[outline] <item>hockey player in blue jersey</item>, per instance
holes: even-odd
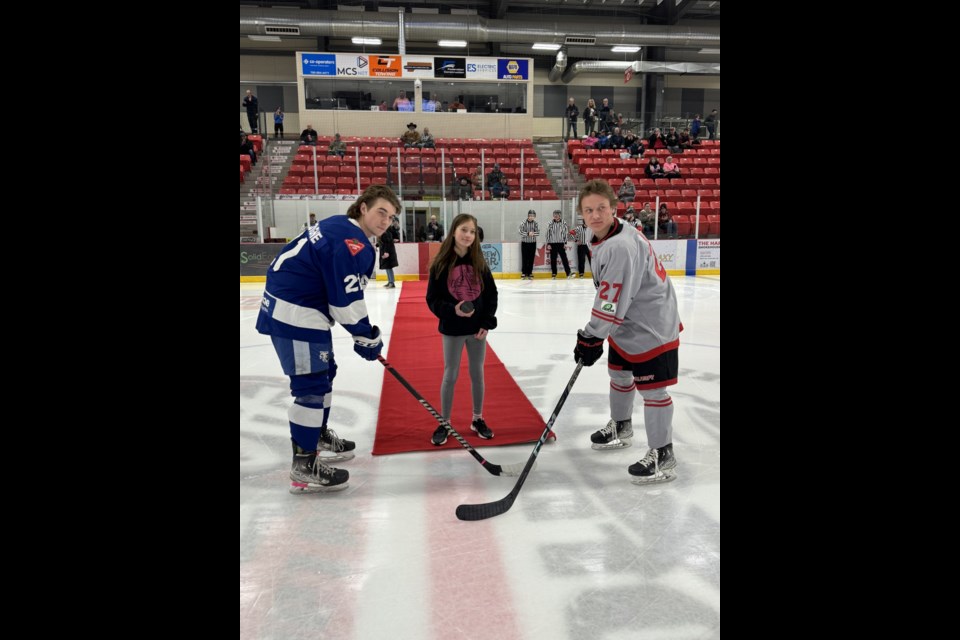
[[[666,388],[677,383],[680,322],[677,297],[669,277],[648,240],[636,228],[624,224],[614,216],[618,200],[610,185],[602,180],[591,180],[580,190],[578,210],[593,233],[591,244],[593,280],[597,290],[589,322],[578,333],[574,356],[586,366],[594,364],[602,355],[604,338],[609,344],[610,408],[611,420],[591,437],[593,449],[604,450],[629,446],[633,435],[632,416],[635,391],[644,399],[644,423],[649,451],[642,459],[627,469],[635,484],[650,484],[670,481],[676,477],[672,438],[673,402]]]
[[[383,234],[401,207],[396,195],[386,186],[374,185],[367,188],[346,214],[328,218],[308,228],[282,249],[268,269],[266,284],[256,327],[260,333],[270,335],[285,374],[290,377],[291,394],[296,398],[288,413],[294,455],[291,471],[291,493],[310,493],[342,490],[347,487],[348,471],[330,467],[322,462],[348,460],[354,457],[355,443],[340,438],[327,426],[337,365],[334,358],[331,329],[338,321],[353,337],[355,351],[367,360],[376,360],[383,347],[379,328],[370,324],[364,299],[364,289],[374,274],[376,251],[370,239]],[[331,452],[334,456],[318,457],[319,449]]]

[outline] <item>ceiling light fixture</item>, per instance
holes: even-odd
[[[710,54],[719,55],[720,53],[720,49],[718,48],[703,48],[698,51],[699,54]]]
[[[641,48],[640,46],[616,46],[611,49],[612,52],[627,53],[634,53],[638,52]]]
[[[460,40],[438,40],[438,45],[442,47],[466,47],[468,42]]]
[[[382,45],[382,39],[378,38],[352,37],[352,44],[363,45]]]
[[[533,49],[538,50],[550,50],[555,51],[560,49],[563,46],[559,44],[543,43],[534,43],[532,46]]]
[[[270,35],[246,35],[250,40],[268,42],[266,41],[275,42],[280,42],[281,40],[280,36]]]

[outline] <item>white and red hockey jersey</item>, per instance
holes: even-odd
[[[607,338],[611,348],[629,362],[644,362],[679,346],[679,332],[683,329],[678,314],[677,297],[671,281],[649,242],[640,231],[614,218],[613,230],[602,240],[595,238],[591,241],[593,278],[597,291],[589,323],[585,327],[586,332],[596,337]]]

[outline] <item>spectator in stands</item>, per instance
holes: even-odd
[[[421,137],[419,132],[416,129],[417,125],[411,122],[407,125],[408,131],[403,134],[399,139],[405,148],[410,147],[417,147]]]
[[[448,105],[449,112],[455,112],[460,109],[466,109],[467,107],[463,104],[461,100],[462,96],[458,96],[456,100],[452,102]]]
[[[636,217],[636,213],[633,207],[629,206],[626,210],[624,214],[623,221],[625,225],[631,226],[635,228],[638,226],[638,221]]]
[[[658,219],[659,231],[671,238],[677,237],[677,224],[672,219],[672,217],[668,210],[667,204],[660,204]]]
[[[621,135],[621,131],[619,127],[613,127],[613,133],[608,140],[608,148],[616,150],[621,150],[625,148],[625,138]]]
[[[583,142],[583,147],[586,149],[593,149],[598,148],[597,145],[599,141],[598,135],[596,131],[592,131],[584,137]]]
[[[469,176],[465,175],[460,175],[458,178],[458,198],[461,200],[473,200],[473,192],[474,188]]]
[[[435,149],[435,139],[430,132],[429,128],[425,128],[424,133],[419,142],[418,145],[421,148],[428,148]]]
[[[281,107],[278,107],[274,113],[275,133],[275,139],[282,139],[284,131],[283,126],[284,117],[284,113]]]
[[[564,141],[569,140],[571,128],[575,139],[577,136],[577,121],[580,114],[578,106],[575,103],[575,98],[570,97],[565,112],[567,120],[567,126],[565,132]]]
[[[700,114],[695,114],[693,121],[691,123],[690,129],[690,133],[692,140],[695,144],[699,137],[701,126]]]
[[[317,221],[316,220],[316,216],[314,213],[310,213],[309,216],[309,222],[305,222],[303,225],[303,229],[307,229],[307,228],[315,225]]]
[[[715,139],[715,131],[717,116],[717,110],[714,108],[704,121],[704,125],[705,125],[708,131],[708,139],[711,140]]]
[[[536,220],[536,211],[531,209],[527,214],[527,219],[519,227],[519,235],[521,239],[521,279],[533,279],[533,266],[536,253],[537,237],[539,234],[539,226]]]
[[[328,149],[328,155],[338,155],[343,159],[346,149],[346,143],[342,140],[340,134],[336,132],[334,139],[330,143]]]
[[[679,165],[674,161],[672,156],[668,156],[663,166],[663,170],[666,178],[671,179],[676,179],[681,177]]]
[[[625,149],[630,153],[631,157],[637,157],[643,154],[644,148],[643,149],[642,139],[638,138],[631,130],[624,138]]]
[[[692,142],[689,133],[688,129],[683,129],[679,135],[679,146],[683,149],[692,149]]]
[[[415,237],[417,242],[426,242],[426,233],[425,229],[423,225],[417,225]]]
[[[606,133],[609,135],[612,131],[612,126],[615,118],[615,114],[612,110],[612,107],[609,103],[608,98],[603,98],[602,103],[599,109],[599,114],[600,124],[599,129],[602,133]]]
[[[653,132],[649,138],[649,149],[662,149],[667,148],[660,129],[656,127]]]
[[[585,266],[590,260],[589,240],[593,232],[586,227],[583,217],[578,215],[576,227],[569,232],[577,246],[577,258],[578,274],[580,278],[584,277]]]
[[[610,136],[606,131],[602,131],[599,133],[599,137],[595,146],[595,148],[600,149],[604,149],[608,148]]]
[[[394,101],[392,107],[394,111],[413,111],[413,107],[412,102],[408,99],[404,90],[401,90],[398,97]]]
[[[648,178],[652,179],[664,177],[664,171],[663,167],[659,162],[658,158],[654,156],[650,158],[650,160],[646,167],[645,172]]]
[[[567,224],[562,219],[562,213],[560,209],[553,212],[553,221],[548,225],[547,236],[547,242],[550,246],[550,263],[552,279],[556,279],[557,273],[557,257],[561,259],[567,278],[571,278],[571,271],[566,253],[566,243],[568,239],[569,231]]]
[[[248,89],[242,103],[246,110],[249,125],[251,129],[251,133],[258,133],[258,98]]]
[[[312,127],[312,124],[308,124],[306,128],[302,132],[300,135],[301,144],[315,146],[317,141],[318,135],[317,131]]]
[[[487,188],[490,192],[491,198],[506,198],[509,194],[509,190],[507,186],[507,179],[505,175],[502,171],[499,164],[495,162],[494,169],[487,175]]]
[[[598,112],[596,108],[595,102],[592,98],[587,101],[587,106],[584,110],[583,115],[585,126],[585,132],[591,132],[595,133],[597,129]],[[595,134],[594,137],[598,137]]]
[[[393,269],[399,265],[394,242],[400,241],[399,223],[395,215],[391,224],[379,239],[379,245],[380,249],[379,260],[380,268],[386,272],[388,281],[384,288],[395,288],[395,279]]]
[[[388,105],[387,105],[386,101],[382,101],[379,105],[379,111],[388,111],[389,109]]]
[[[626,176],[619,190],[618,195],[619,201],[628,204],[634,201],[636,192],[635,187],[630,176]]]
[[[479,192],[482,196],[483,186],[483,178],[482,167],[478,164],[475,169],[472,177],[472,181],[474,188],[475,192]]]
[[[426,241],[433,242],[443,242],[444,231],[442,226],[438,223],[436,215],[431,215],[430,220],[425,230]]]
[[[617,113],[616,115],[615,124],[616,126],[621,128],[621,130],[624,126],[624,121],[623,114],[621,113]]]
[[[437,101],[428,92],[422,99],[422,112],[437,112]]]
[[[668,149],[672,153],[681,153],[682,149],[680,145],[680,139],[675,127],[670,127],[669,131],[664,141]]]
[[[652,237],[654,232],[654,226],[656,223],[656,212],[653,211],[649,202],[645,202],[643,207],[638,216],[640,225],[642,225],[643,234],[649,237]]]
[[[241,131],[240,140],[240,155],[249,155],[251,159],[251,165],[255,167],[257,160],[257,156],[253,144],[249,141],[246,133]]]

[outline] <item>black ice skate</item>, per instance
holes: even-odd
[[[346,488],[349,475],[348,471],[329,467],[318,460],[316,451],[312,452],[305,451],[292,441],[294,455],[290,475],[291,483],[289,491],[294,494],[328,492],[339,491]]]
[[[633,483],[641,485],[669,482],[676,478],[676,462],[671,443],[656,449],[650,449],[642,459],[628,468]]]
[[[609,450],[625,448],[631,446],[633,433],[632,426],[632,419],[617,421],[611,419],[605,427],[596,432],[591,435],[592,448],[596,450]]]
[[[339,438],[335,431],[330,428],[325,428],[321,433],[318,444],[318,447],[321,453],[331,453],[334,455],[321,455],[321,460],[326,463],[352,460],[356,456],[353,452],[356,446],[354,442]]]

